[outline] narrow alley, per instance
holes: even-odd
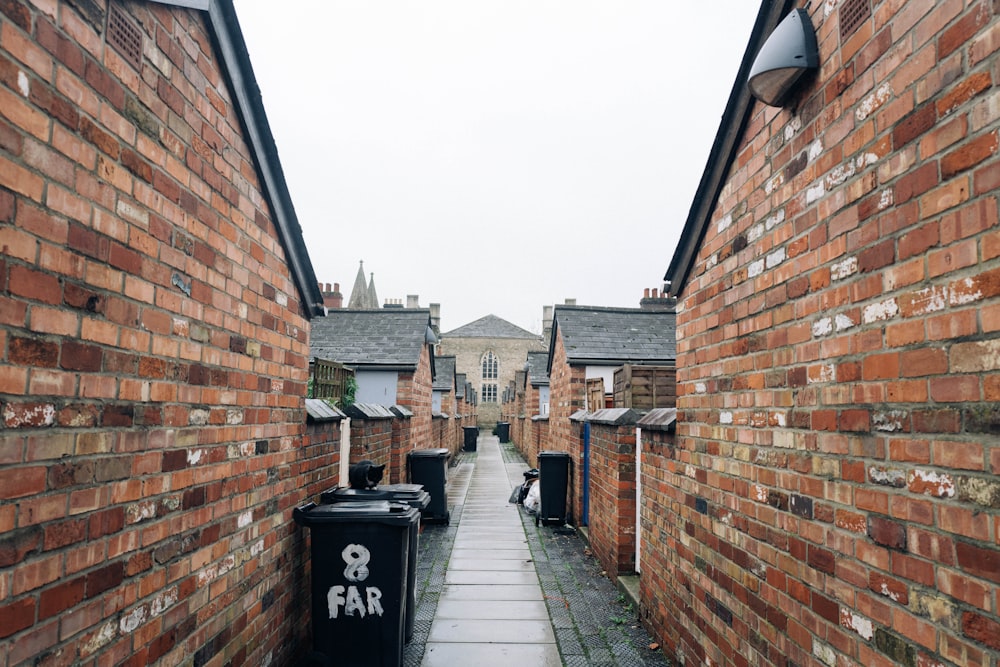
[[[509,500],[513,487],[521,483],[528,466],[513,446],[484,431],[479,435],[476,452],[461,452],[449,471],[448,500],[451,513],[450,525],[426,525],[422,531],[418,559],[416,624],[413,638],[404,649],[404,664],[411,667],[529,665],[536,667],[566,665],[649,666],[669,664],[640,625],[632,606],[600,569],[581,539],[571,527],[535,525],[533,517]]]

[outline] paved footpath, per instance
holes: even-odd
[[[449,526],[427,525],[422,532],[418,560],[415,635],[404,651],[404,664],[410,667],[500,666],[557,667],[561,665],[668,666],[659,651],[650,650],[651,639],[637,624],[635,613],[604,575],[572,528],[536,526],[532,517],[508,500],[514,487],[524,481],[522,473],[529,467],[511,444],[501,445],[495,436],[480,434],[476,452],[463,452],[449,472],[448,491],[451,522]]]

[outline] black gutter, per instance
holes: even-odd
[[[227,79],[239,112],[239,117],[261,179],[265,196],[272,210],[275,225],[287,257],[288,264],[299,291],[303,313],[309,319],[324,313],[323,300],[279,159],[277,147],[266,115],[261,94],[253,70],[246,45],[232,0],[153,0],[161,4],[205,11],[223,65],[222,70]]]
[[[663,280],[669,283],[669,296],[678,297],[689,279],[697,254],[706,234],[721,191],[727,182],[730,169],[736,157],[745,131],[753,112],[754,101],[746,84],[751,67],[761,46],[780,21],[794,6],[796,0],[763,0],[716,135],[711,151],[677,247]]]

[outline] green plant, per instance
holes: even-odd
[[[340,401],[341,407],[348,407],[354,404],[357,388],[357,383],[353,375],[348,375],[345,380],[343,392]]]

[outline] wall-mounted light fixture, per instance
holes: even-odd
[[[750,71],[748,83],[751,94],[759,100],[770,106],[780,106],[799,78],[807,71],[818,67],[819,58],[815,33],[807,11],[803,9],[794,9],[779,23],[760,49]]]

